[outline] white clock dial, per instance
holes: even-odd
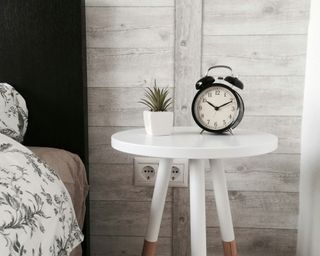
[[[202,91],[198,96],[195,102],[194,107],[194,112],[198,121],[205,127],[211,130],[221,130],[226,128],[231,125],[236,118],[238,114],[238,104],[235,95],[228,89],[224,87],[220,86],[213,86],[215,87],[210,87]]]

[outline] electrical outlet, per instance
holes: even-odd
[[[145,166],[142,169],[142,173],[141,173],[144,179],[149,180],[153,180],[155,177],[155,172],[156,172],[154,167],[149,165]]]
[[[154,186],[159,165],[159,158],[135,157],[134,160],[134,185],[141,186]],[[171,177],[169,183],[169,187],[188,187],[188,160],[182,159],[174,159],[171,170]]]

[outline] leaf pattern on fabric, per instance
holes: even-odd
[[[18,142],[22,142],[27,128],[28,122],[28,112],[24,98],[10,85],[6,83],[0,83],[0,133],[8,136],[18,141]]]
[[[64,185],[56,173],[47,164],[43,162],[29,150],[19,143],[4,135],[0,134],[0,249],[1,255],[8,256],[68,256],[72,250],[83,240],[83,236],[77,222],[71,199]]]

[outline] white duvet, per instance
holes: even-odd
[[[54,171],[44,163],[29,150],[19,143],[5,135],[0,134],[0,256],[66,256],[83,240],[83,236],[77,222],[69,194],[61,181]]]

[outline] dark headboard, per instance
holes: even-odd
[[[66,149],[79,155],[88,169],[87,148],[87,114],[85,37],[84,28],[84,5],[81,0],[0,0],[0,82],[6,82],[14,86],[23,96],[26,100],[29,111],[29,124],[24,144],[32,146],[45,146]]]

